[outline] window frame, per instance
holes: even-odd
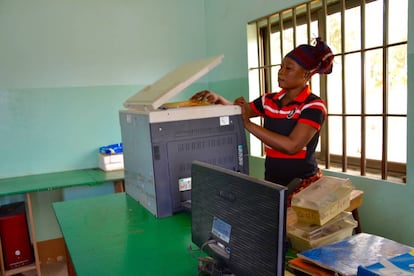
[[[296,31],[298,24],[307,24],[307,40],[310,44],[313,39],[309,25],[317,19],[319,23],[318,28],[319,35],[323,38],[327,36],[327,15],[340,12],[342,20],[347,9],[360,6],[361,12],[361,26],[364,26],[364,19],[366,4],[377,1],[383,1],[384,23],[383,30],[383,45],[377,47],[365,48],[364,42],[365,38],[365,27],[361,27],[361,46],[359,50],[345,52],[344,41],[340,52],[335,53],[335,59],[341,59],[342,71],[342,94],[345,98],[345,80],[344,60],[347,55],[354,53],[361,53],[361,68],[365,68],[365,53],[380,48],[383,52],[383,62],[382,84],[384,100],[382,114],[367,114],[363,112],[366,105],[364,101],[364,86],[365,70],[361,70],[361,114],[347,114],[343,105],[342,113],[329,113],[329,105],[326,123],[321,130],[319,149],[317,155],[319,166],[335,171],[339,171],[355,175],[365,176],[395,182],[405,182],[407,164],[389,161],[387,156],[388,126],[388,117],[407,117],[407,111],[403,114],[390,114],[386,108],[388,79],[387,70],[388,48],[407,44],[407,40],[396,43],[388,43],[387,38],[389,0],[311,0],[258,19],[248,23],[256,28],[253,32],[256,36],[257,49],[255,49],[257,59],[253,63],[249,62],[249,68],[250,74],[257,69],[258,87],[261,95],[272,90],[272,68],[280,64],[272,64],[270,34],[276,31],[280,32],[280,60],[287,53],[283,51],[283,34],[286,29],[293,28],[293,45],[296,46]],[[381,160],[368,159],[365,154],[366,143],[365,124],[367,117],[377,116],[382,119],[382,155]],[[359,117],[361,122],[361,153],[359,157],[347,156],[346,151],[346,119],[355,116]],[[343,132],[342,139],[342,155],[331,153],[329,149],[329,121],[332,116],[339,116],[342,121]],[[328,86],[329,77],[322,75],[319,79],[319,91],[321,98],[327,100],[329,95]],[[341,37],[344,37],[344,23],[341,19]],[[261,156],[264,156],[264,147],[261,143]],[[262,124],[262,118],[254,122]],[[311,88],[315,82],[315,78],[310,84]],[[258,139],[250,135],[250,140]],[[255,93],[250,92],[250,96]]]

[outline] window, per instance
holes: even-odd
[[[329,169],[387,180],[401,182],[406,173],[407,131],[407,50],[408,0],[314,0],[270,15],[248,23],[249,96],[251,100],[266,92],[279,90],[277,82],[277,74],[282,57],[297,45],[311,43],[315,37],[323,37],[335,54],[334,68],[332,74],[325,76],[314,75],[310,84],[313,92],[322,97],[327,102],[328,116],[322,131],[318,149],[318,159],[320,167]],[[252,155],[263,156],[263,144],[252,135],[250,137]],[[255,117],[256,123],[260,123],[260,119]]]

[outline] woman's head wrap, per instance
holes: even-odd
[[[310,71],[313,75],[315,73],[324,74],[328,74],[332,72],[333,62],[334,56],[331,50],[327,44],[319,38],[316,38],[316,44],[315,46],[304,44],[299,46],[295,48],[285,56],[291,58],[300,65],[306,70]]]

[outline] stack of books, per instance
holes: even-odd
[[[304,251],[297,254],[297,258],[290,260],[289,263],[290,268],[303,272],[309,275],[329,276],[332,275],[355,276],[390,275],[407,275],[414,273],[414,261],[413,252],[414,248],[380,236],[366,233],[360,233],[340,241]],[[389,272],[392,268],[392,273]]]
[[[334,242],[344,239],[352,235],[354,229],[359,224],[354,219],[351,213],[343,211],[349,207],[351,198],[351,194],[353,187],[349,179],[344,179],[335,177],[325,176],[292,197],[292,208],[296,215],[297,222],[293,224],[287,224],[287,234],[292,248],[300,252],[306,250]]]

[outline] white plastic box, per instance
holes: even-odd
[[[99,157],[98,167],[103,170],[106,171],[123,170],[124,168],[124,164],[123,153],[115,154],[101,154],[100,152]]]
[[[354,228],[358,225],[357,221],[353,217],[351,212],[342,212],[323,226],[299,222],[287,227],[287,234],[292,247],[294,249],[300,252],[306,250],[342,240],[343,239],[351,236]]]
[[[349,207],[351,194],[353,187],[349,179],[345,179],[331,176],[324,176],[306,188],[293,196],[291,204],[297,216],[297,221],[312,224],[323,225]]]

